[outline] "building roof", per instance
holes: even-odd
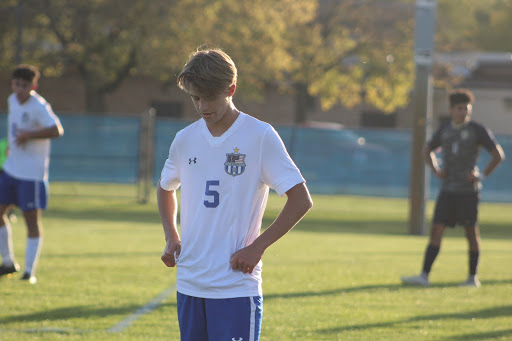
[[[435,59],[438,62],[452,65],[451,71],[459,76],[464,76],[464,81],[458,86],[472,88],[512,88],[512,53],[506,53],[498,52],[494,53],[488,52],[463,52],[461,53],[437,54]]]

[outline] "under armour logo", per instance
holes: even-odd
[[[238,339],[232,338],[232,341],[243,341],[243,338],[241,337]]]
[[[196,164],[197,162],[197,158],[195,157],[193,158],[189,158],[189,164],[193,164],[192,163]]]

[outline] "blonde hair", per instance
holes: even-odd
[[[228,90],[232,85],[236,85],[237,79],[237,69],[232,59],[224,52],[220,49],[199,49],[191,54],[182,71],[178,76],[177,85],[184,91],[189,92],[192,90],[203,96],[215,96]]]

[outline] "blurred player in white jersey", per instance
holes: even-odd
[[[21,279],[36,283],[35,272],[42,242],[41,210],[46,209],[48,193],[48,172],[50,152],[50,139],[62,136],[63,129],[59,119],[53,112],[50,105],[36,91],[40,74],[35,67],[28,65],[20,65],[13,71],[11,84],[13,92],[8,99],[8,135],[9,153],[3,165],[3,171],[0,175],[0,251],[2,258],[2,265],[0,265],[0,276],[18,272],[20,268],[15,259],[12,243],[11,227],[5,213],[9,205],[15,205],[22,209],[28,231],[27,236],[24,273]]]
[[[158,205],[167,243],[161,259],[169,267],[177,266],[177,284],[178,316],[182,340],[259,340],[263,307],[262,284],[262,256],[267,248],[287,233],[306,213],[313,205],[303,177],[289,156],[279,136],[272,126],[238,110],[232,100],[236,88],[237,70],[231,58],[219,49],[204,49],[193,53],[178,78],[178,86],[189,95],[201,119],[177,133],[174,139],[157,188]],[[261,224],[270,188],[287,197],[284,207],[274,222],[261,234]],[[178,207],[175,191],[181,186],[180,229],[178,233],[176,218]]]

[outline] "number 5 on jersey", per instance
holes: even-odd
[[[205,195],[209,197],[210,200],[204,200],[203,204],[204,203],[205,207],[210,208],[214,208],[218,206],[219,204],[219,192],[213,189],[212,188],[212,187],[217,186],[221,183],[217,180],[211,180],[206,182]]]

